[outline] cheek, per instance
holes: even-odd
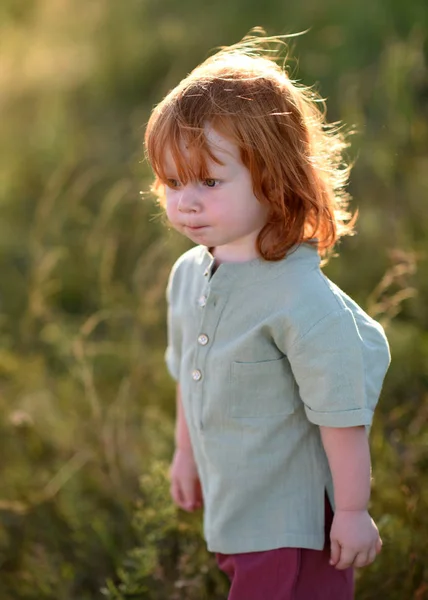
[[[165,209],[166,213],[167,216],[170,221],[174,221],[178,211],[177,206],[177,201],[176,197],[170,194],[166,193]]]
[[[246,217],[246,221],[249,227],[256,229],[261,229],[266,224],[268,216],[268,212],[267,208],[260,204],[256,198],[252,198],[252,202],[250,204],[247,208]]]

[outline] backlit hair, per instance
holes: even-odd
[[[350,168],[343,159],[343,151],[348,146],[339,127],[326,124],[325,104],[313,91],[292,81],[284,68],[276,64],[280,53],[272,50],[272,43],[283,43],[279,37],[262,37],[250,35],[237,44],[222,49],[197,67],[155,107],[148,123],[145,137],[146,153],[155,174],[153,189],[164,207],[166,178],[164,153],[169,150],[177,168],[177,174],[181,183],[208,178],[207,158],[218,162],[206,139],[204,128],[208,125],[238,145],[242,162],[250,171],[255,197],[271,209],[267,223],[258,235],[257,250],[264,259],[273,261],[282,259],[293,245],[317,239],[319,254],[326,256],[340,236],[353,233],[354,218],[347,211],[349,197],[345,190]],[[186,149],[185,157],[182,151],[183,145]]]

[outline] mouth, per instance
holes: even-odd
[[[208,226],[203,225],[201,226],[196,226],[184,225],[185,229],[192,232],[200,231],[207,228]]]

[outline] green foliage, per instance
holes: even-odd
[[[134,520],[138,544],[128,555],[123,567],[118,571],[120,582],[116,584],[109,580],[103,592],[111,600],[139,599],[162,600],[166,598],[172,600],[223,600],[228,586],[226,579],[215,567],[214,557],[207,552],[205,544],[202,538],[200,520],[192,516],[180,517],[177,509],[172,506],[169,495],[169,484],[166,465],[154,462],[149,473],[141,478],[141,487],[143,498],[136,510]]]
[[[372,433],[372,450],[375,476],[373,484],[372,503],[372,512],[376,517],[383,541],[383,550],[373,565],[358,572],[357,585],[357,600],[371,600],[375,598],[387,598],[391,600],[415,599],[416,600],[428,598],[428,568],[423,558],[426,552],[426,533],[428,529],[428,516],[426,508],[428,498],[426,466],[428,458],[426,432],[423,431],[426,418],[427,404],[420,406],[415,410],[408,406],[401,411],[409,420],[408,427],[389,430],[382,428],[379,418]],[[395,419],[392,416],[391,425]]]
[[[350,189],[360,210],[359,235],[340,244],[340,259],[331,260],[326,273],[386,325],[393,358],[373,429],[374,488],[372,510],[384,536],[384,550],[375,564],[359,574],[357,600],[423,600],[428,597],[428,577],[426,566],[428,464],[426,423],[428,407],[428,263],[426,191],[428,187],[427,42],[428,7],[425,0],[358,1],[319,0],[199,3],[194,0],[130,0],[126,2],[66,0],[5,0],[0,7],[1,40],[0,75],[2,122],[0,133],[0,432],[2,443],[0,463],[0,598],[6,600],[92,600],[106,595],[111,598],[214,599],[224,597],[225,584],[202,542],[199,517],[180,514],[171,507],[164,463],[171,456],[174,406],[173,387],[162,362],[165,343],[165,283],[172,262],[188,245],[164,227],[156,206],[138,191],[149,189],[150,175],[142,159],[143,128],[153,104],[216,46],[235,42],[257,24],[266,27],[269,34],[310,30],[292,42],[300,62],[292,64],[303,83],[317,82],[322,95],[328,98],[329,120],[343,120],[358,131],[352,138],[351,158],[357,158]]]

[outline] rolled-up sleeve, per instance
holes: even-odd
[[[381,326],[363,313],[356,316],[347,308],[342,308],[327,315],[293,344],[288,353],[290,363],[308,419],[319,426],[337,427],[370,426],[386,372],[390,361],[389,347]]]

